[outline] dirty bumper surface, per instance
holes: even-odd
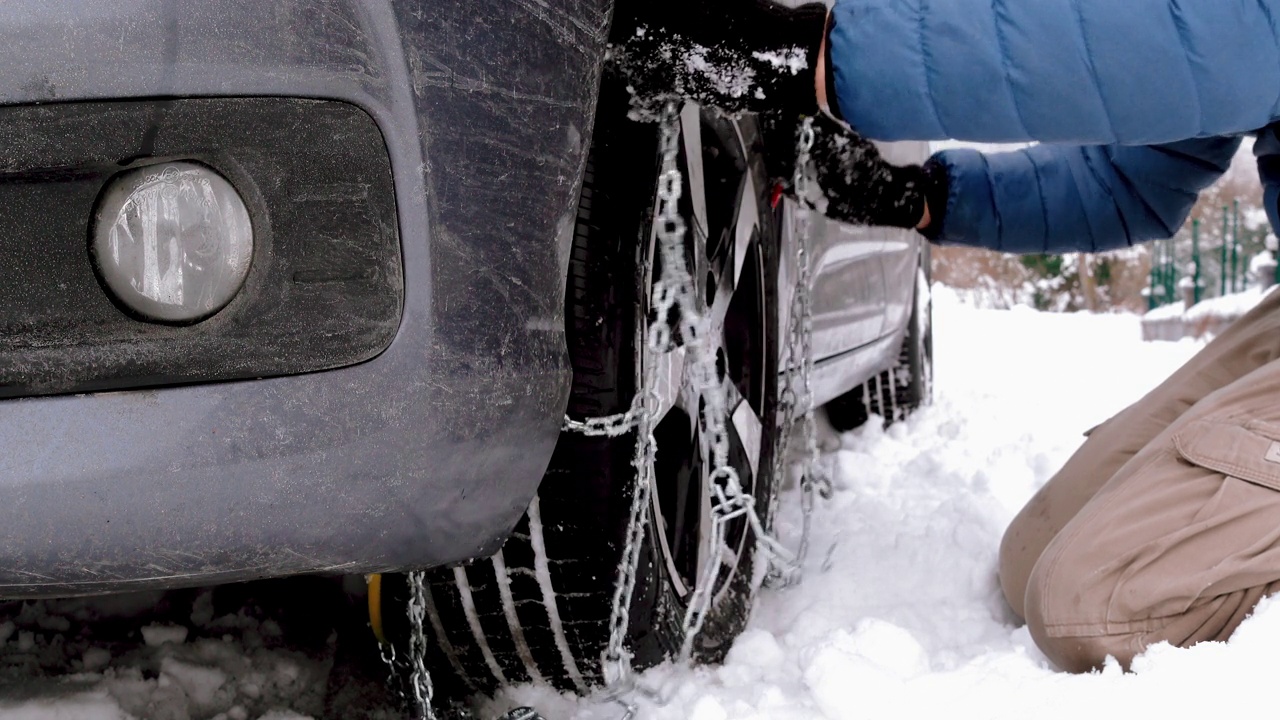
[[[46,595],[194,584],[300,572],[352,572],[419,567],[464,559],[493,550],[531,499],[557,435],[569,374],[562,338],[563,275],[607,28],[607,0],[585,0],[556,4],[478,0],[282,2],[265,9],[258,0],[214,0],[195,6],[175,0],[81,3],[25,0],[0,8],[0,90],[7,104],[166,97],[305,97],[344,101],[369,113],[383,135],[391,163],[403,266],[404,299],[400,325],[389,347],[372,360],[337,370],[259,380],[0,401],[0,596]]]

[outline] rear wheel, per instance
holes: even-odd
[[[654,351],[644,342],[649,324],[677,319],[652,317],[647,309],[654,280],[661,271],[652,224],[658,172],[656,127],[625,120],[626,93],[605,87],[581,197],[566,294],[567,340],[575,374],[568,413],[575,420],[627,411],[646,367],[657,367],[659,410],[653,494],[627,626],[626,644],[639,668],[654,665],[678,652],[684,641],[682,622],[700,568],[709,561],[718,565],[710,612],[693,648],[697,660],[719,661],[745,623],[761,573],[756,571],[755,538],[745,518],[729,522],[724,544],[715,548],[710,532],[713,478],[711,443],[699,416],[705,400],[691,384],[690,355],[676,331],[673,349]],[[635,485],[634,431],[616,438],[593,438],[567,432],[562,435],[537,497],[502,550],[490,559],[428,574],[429,663],[437,683],[458,694],[486,692],[508,683],[546,680],[560,689],[581,692],[600,683],[614,592]],[[771,504],[777,387],[776,230],[755,124],[716,116],[689,105],[682,110],[679,164],[685,183],[680,209],[687,223],[686,253],[699,311],[710,317],[718,380],[725,395],[729,458],[762,518]],[[402,617],[408,589],[402,576],[383,578],[382,617]],[[388,633],[393,641],[407,636],[402,628]]]
[[[903,419],[921,407],[933,403],[933,353],[931,292],[928,278],[922,266],[918,269],[914,284],[913,306],[906,334],[895,365],[826,405],[829,420],[836,430],[843,432],[862,426],[873,415],[882,417],[887,425]]]

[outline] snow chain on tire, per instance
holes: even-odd
[[[807,558],[816,493],[828,498],[832,491],[831,481],[821,466],[819,459],[811,379],[813,364],[812,339],[811,265],[808,231],[809,227],[809,212],[813,211],[809,158],[815,140],[812,118],[805,118],[800,128],[797,143],[796,163],[793,176],[793,190],[801,209],[796,221],[797,259],[797,274],[789,321],[786,383],[780,394],[779,447],[774,457],[773,476],[780,479],[787,470],[788,448],[797,420],[796,414],[799,407],[804,407],[800,420],[804,450],[801,479],[802,532],[795,558],[791,563],[776,565],[768,579],[773,584],[787,587],[801,581],[803,564]],[[779,501],[776,493],[772,502]]]
[[[805,408],[800,418],[806,450],[801,486],[804,519],[799,551],[793,554],[768,533],[756,510],[755,499],[743,489],[737,472],[730,463],[728,437],[724,419],[725,393],[716,379],[716,358],[707,348],[706,319],[696,309],[693,286],[684,252],[685,223],[678,210],[683,180],[677,165],[679,112],[675,103],[668,103],[660,116],[661,166],[655,222],[662,272],[651,294],[651,317],[666,318],[678,308],[680,335],[693,358],[693,387],[705,401],[701,417],[712,439],[712,547],[723,547],[726,523],[745,517],[770,565],[772,582],[788,585],[798,582],[807,549],[815,492],[829,489],[829,481],[820,475],[810,379],[813,361],[811,347],[812,322],[807,210],[798,217],[798,275],[792,303],[786,384],[781,394],[780,449],[774,455],[773,476],[779,479],[787,469],[786,448],[800,406]],[[652,491],[657,444],[653,434],[657,419],[656,363],[649,363],[642,374],[642,384],[626,413],[577,421],[565,417],[563,430],[590,436],[618,437],[635,429],[638,438],[632,463],[637,477],[622,559],[614,588],[609,637],[603,660],[607,696],[625,707],[630,718],[635,708],[621,699],[635,687],[630,654],[624,644]],[[719,553],[711,552],[699,570],[693,594],[683,620],[684,637],[679,662],[688,662],[712,601]],[[814,138],[812,119],[806,117],[800,129],[793,183],[797,198],[806,203],[810,184],[807,167]],[[646,341],[649,350],[656,354],[671,350],[671,329],[664,321],[651,324]]]
[[[781,394],[780,445],[772,467],[777,479],[787,470],[786,448],[802,405],[802,430],[806,451],[802,481],[803,530],[798,552],[793,554],[768,533],[756,510],[755,498],[744,490],[737,472],[730,464],[724,390],[717,381],[716,358],[707,348],[707,319],[695,309],[693,284],[684,254],[686,225],[678,210],[684,180],[678,167],[679,113],[676,103],[667,103],[660,118],[661,167],[655,222],[663,271],[651,294],[652,317],[665,318],[678,308],[680,335],[693,358],[693,387],[705,399],[701,416],[710,435],[714,468],[710,476],[713,547],[723,547],[726,523],[745,517],[771,566],[770,579],[788,585],[798,582],[807,549],[815,494],[830,484],[819,472],[810,375],[812,371],[810,281],[807,210],[798,217],[797,284],[793,294],[785,386]],[[636,688],[629,653],[625,645],[631,599],[635,588],[652,491],[657,444],[654,435],[657,407],[657,363],[648,363],[630,409],[622,414],[576,421],[565,417],[563,430],[590,436],[618,437],[635,429],[638,439],[632,463],[636,478],[622,560],[614,587],[608,640],[603,659],[606,697],[624,706],[629,719],[636,708],[622,698]],[[417,571],[408,575],[410,640],[408,664],[412,699],[424,720],[435,720],[432,679],[426,665],[425,604],[425,574]],[[687,663],[711,605],[719,554],[712,552],[699,570],[694,591],[683,620],[684,639],[678,661]],[[808,200],[808,161],[814,138],[811,118],[805,118],[798,137],[794,189],[802,204]],[[645,344],[656,354],[671,350],[672,330],[664,321],[651,324]],[[393,646],[382,644],[383,659],[394,675],[401,668]],[[535,711],[519,707],[501,720],[541,720]]]

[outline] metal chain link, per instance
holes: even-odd
[[[744,490],[737,472],[730,463],[725,394],[717,373],[715,353],[708,347],[707,319],[698,311],[684,250],[686,226],[678,207],[683,191],[683,178],[676,163],[679,144],[679,110],[673,102],[664,108],[660,121],[661,168],[655,228],[663,271],[650,297],[651,317],[666,318],[677,308],[681,337],[690,355],[691,385],[703,400],[702,420],[711,450],[711,551],[701,568],[683,622],[684,639],[679,660],[689,661],[711,605],[727,523],[745,517],[758,541],[757,551],[774,567],[773,574],[798,579],[799,560],[768,533],[757,511],[755,498]],[[625,542],[611,608],[609,640],[604,653],[605,680],[614,698],[634,685],[625,640],[654,479],[653,464],[657,449],[653,434],[656,421],[656,363],[645,363],[639,392],[627,413],[576,421],[565,417],[564,430],[597,436],[618,436],[637,429],[634,463],[636,478]],[[804,430],[809,456],[803,486],[807,497],[802,548],[806,549],[813,490],[818,486],[817,449],[809,376],[812,368],[811,337],[810,274],[807,241],[807,216],[800,215],[799,274],[793,300],[787,380],[784,391],[781,446],[773,464],[776,479],[786,470],[785,446],[795,421],[795,408],[801,403],[795,386],[804,388]],[[814,139],[811,119],[805,121],[798,143],[796,181],[797,192],[808,188],[804,171]],[[672,348],[671,328],[663,321],[651,324],[643,345],[656,356]]]
[[[397,688],[400,682],[400,672],[397,654],[394,645],[389,642],[379,642],[378,647],[380,656],[388,671],[388,684],[393,688]]]
[[[407,670],[409,683],[408,696],[401,690],[402,699],[411,700],[418,713],[419,720],[436,720],[437,716],[433,710],[434,688],[426,662],[427,641],[425,628],[426,622],[425,618],[427,601],[426,574],[420,570],[405,574],[410,596],[406,607],[410,631],[408,657],[402,663],[393,644],[385,641],[379,643],[379,653],[389,672],[392,685],[396,686]]]
[[[640,415],[643,411],[643,394],[638,393],[633,400],[631,408],[624,413],[619,414],[574,420],[566,415],[562,424],[562,431],[571,432],[590,437],[619,437],[629,432],[638,425]]]
[[[816,495],[830,496],[832,483],[821,466],[817,444],[811,378],[813,365],[811,284],[812,280],[811,250],[809,246],[809,213],[813,211],[809,162],[815,139],[812,118],[806,118],[801,124],[797,137],[797,154],[792,183],[798,206],[794,223],[796,240],[796,283],[791,300],[784,382],[779,394],[778,445],[774,457],[773,474],[781,483],[791,465],[790,445],[798,423],[805,447],[800,476],[802,516],[802,531],[794,563],[774,568],[767,581],[771,585],[791,586],[802,580],[802,567],[807,556]],[[779,495],[774,493],[769,516],[776,516]]]
[[[425,632],[425,618],[427,602],[426,574],[421,571],[408,573],[408,582],[410,593],[408,608],[411,630],[409,651],[410,659],[410,690],[417,705],[421,709],[421,720],[435,720],[436,716],[432,707],[434,691],[431,677],[426,665],[427,638]]]
[[[709,346],[710,335],[708,320],[695,304],[693,283],[685,256],[684,239],[686,226],[678,211],[678,202],[682,194],[683,178],[676,165],[679,129],[677,108],[673,102],[664,109],[661,126],[662,173],[659,181],[658,236],[663,272],[654,289],[654,317],[667,318],[671,309],[678,309],[681,336],[691,361],[687,366],[692,388],[702,400],[702,427],[711,449],[709,486],[714,494],[711,518],[712,549],[701,568],[683,621],[684,641],[680,655],[680,661],[688,661],[711,603],[711,593],[718,573],[725,523],[736,517],[749,516],[754,529],[763,534],[763,529],[755,512],[755,500],[743,490],[737,471],[729,462],[729,443],[725,420],[727,403],[717,368],[715,354]],[[670,350],[671,330],[664,321],[650,325],[647,346],[655,354]],[[625,585],[634,586],[636,565],[625,567],[629,574]],[[622,617],[613,627],[623,635],[628,617]],[[651,486],[652,470],[648,473]]]
[[[787,470],[787,448],[796,420],[796,409],[803,400],[802,430],[807,450],[801,485],[804,520],[799,552],[792,554],[769,534],[759,514],[755,498],[744,490],[736,469],[730,465],[725,393],[718,376],[715,355],[708,346],[707,318],[698,311],[684,250],[686,223],[678,212],[684,179],[678,168],[679,112],[675,103],[666,104],[660,119],[661,168],[655,224],[663,272],[653,287],[650,305],[653,318],[668,318],[673,308],[679,311],[681,337],[691,356],[692,385],[703,400],[702,419],[711,449],[713,471],[708,482],[714,499],[711,514],[712,551],[702,564],[683,622],[684,639],[679,660],[688,662],[709,611],[720,566],[727,524],[745,517],[757,541],[757,549],[771,565],[771,575],[796,583],[808,548],[814,494],[830,487],[830,480],[820,472],[810,377],[812,370],[812,319],[807,210],[797,217],[797,283],[792,298],[786,379],[780,398],[779,442],[772,466],[776,483]],[[626,636],[652,494],[657,444],[653,434],[657,419],[657,362],[644,365],[640,389],[626,413],[578,420],[564,417],[563,430],[590,436],[618,437],[636,429],[637,439],[632,464],[637,474],[621,562],[612,600],[609,639],[603,655],[604,678],[612,699],[623,706],[629,719],[637,708],[621,698],[635,687]],[[424,720],[437,720],[432,706],[434,689],[426,663],[425,617],[427,598],[425,572],[408,573],[410,634],[409,657],[410,692]],[[798,137],[794,190],[803,204],[808,190],[807,164],[814,141],[812,119],[806,117]],[[655,356],[672,350],[671,328],[663,321],[650,324],[644,344]],[[384,642],[381,656],[395,676],[399,665],[393,645]],[[539,720],[536,711],[518,707],[503,720]]]
[[[610,634],[602,660],[606,685],[622,687],[631,684],[631,654],[625,646],[632,596],[634,592],[653,485],[653,470],[657,447],[653,433],[656,421],[657,398],[653,391],[657,384],[657,363],[651,362],[643,365],[638,408],[633,404],[637,434],[633,465],[636,477],[622,557],[614,590],[609,624]],[[683,191],[681,175],[676,164],[678,148],[678,112],[675,103],[668,103],[663,111],[660,126],[661,173],[658,190],[658,211],[655,218],[655,228],[664,265],[661,279],[654,285],[650,305],[656,318],[666,318],[679,300],[688,306],[690,293],[687,268],[683,288],[678,276],[683,264],[683,241],[687,225],[679,214],[678,203]],[[670,328],[663,322],[654,322],[644,339],[645,346],[655,354],[668,351],[671,344]]]
[[[793,180],[794,191],[799,205],[797,220],[797,279],[792,304],[787,382],[792,402],[790,409],[792,416],[784,427],[783,436],[789,440],[795,421],[795,404],[803,400],[802,432],[805,448],[801,479],[802,532],[796,555],[796,561],[785,581],[787,585],[798,583],[802,576],[803,565],[808,553],[816,493],[828,498],[832,491],[831,481],[821,465],[817,439],[814,400],[811,381],[813,365],[813,354],[811,344],[813,319],[811,291],[812,273],[809,240],[809,213],[814,210],[810,196],[809,159],[816,138],[812,118],[805,118],[800,128]],[[777,457],[787,462],[786,455],[779,453]]]

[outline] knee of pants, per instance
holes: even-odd
[[[1038,563],[1026,588],[1024,608],[1026,622],[1031,635],[1037,646],[1055,665],[1066,672],[1081,673],[1101,668],[1109,657],[1114,659],[1127,670],[1134,657],[1142,652],[1140,633],[1099,634],[1095,629],[1091,632],[1074,632],[1066,628],[1053,614],[1053,608],[1061,606],[1062,598],[1045,598],[1042,591],[1047,585],[1039,575],[1045,572],[1044,563]],[[1062,577],[1062,564],[1054,568],[1059,574],[1050,586],[1056,587],[1070,587],[1086,579]]]
[[[1028,576],[1041,548],[1028,549],[1018,525],[1021,515],[1007,530],[1002,538],[998,553],[997,576],[1001,590],[1009,607],[1020,619],[1025,617],[1024,605]]]
[[[1134,645],[1135,638],[1132,634],[1118,635],[1048,635],[1042,622],[1035,618],[1036,613],[1030,613],[1027,622],[1032,636],[1041,652],[1061,670],[1073,673],[1085,673],[1102,668],[1108,658],[1112,658],[1123,668],[1127,670],[1133,660],[1143,649]]]

